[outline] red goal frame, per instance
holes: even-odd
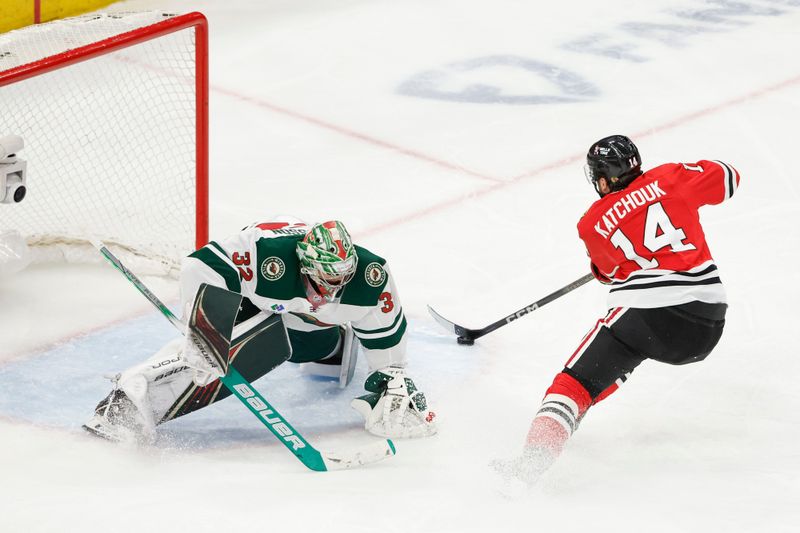
[[[0,72],[0,87],[59,69],[185,29],[194,28],[195,34],[196,135],[196,168],[195,245],[198,249],[208,243],[209,210],[208,205],[209,141],[208,98],[209,88],[208,67],[208,23],[205,16],[197,11],[168,18],[159,22],[83,46]]]

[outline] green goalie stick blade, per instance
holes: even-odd
[[[233,366],[229,365],[227,375],[221,378],[222,383],[309,469],[316,471],[341,470],[370,464],[395,455],[396,451],[394,444],[388,439],[378,441],[350,452],[336,454],[317,450],[295,430]],[[179,319],[106,247],[99,241],[91,242],[109,262],[118,269],[167,319],[183,335],[186,331],[186,325]]]

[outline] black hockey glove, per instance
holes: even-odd
[[[609,284],[613,281],[611,279],[599,270],[599,269],[594,263],[590,263],[591,272],[596,279],[601,283],[605,284]]]

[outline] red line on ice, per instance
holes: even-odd
[[[211,89],[215,92],[223,94],[255,105],[311,124],[379,147],[391,150],[416,159],[421,160],[446,169],[456,171],[485,180],[495,182],[502,182],[500,178],[487,175],[467,168],[426,154],[418,151],[400,146],[357,131],[353,130],[282,107],[267,102],[259,98],[245,95],[230,89],[212,85]]]
[[[417,220],[431,214],[443,211],[466,200],[482,197],[494,192],[511,186],[525,179],[538,176],[549,170],[558,169],[582,161],[585,156],[585,152],[581,152],[514,176],[489,187],[478,189],[428,206],[380,223],[357,233],[357,238],[375,234],[403,223]],[[651,136],[658,133],[678,127],[721,111],[785,88],[800,82],[800,76],[796,76],[773,85],[751,92],[739,97],[679,117],[659,125],[631,135],[635,139]]]
[[[341,134],[374,145],[451,170],[487,180],[494,184],[444,200],[367,228],[357,233],[359,238],[375,234],[390,228],[440,212],[474,198],[482,197],[520,182],[526,179],[538,176],[549,170],[559,169],[583,160],[585,154],[581,152],[544,165],[514,176],[506,180],[482,174],[414,150],[408,149],[299,113],[272,104],[254,97],[248,96],[217,86],[211,90]],[[673,129],[699,119],[796,84],[800,81],[800,75],[709,107],[682,116],[632,135],[635,138],[647,137],[663,131]],[[69,335],[43,346],[32,349],[0,361],[1,365],[29,356],[37,354],[80,335],[88,334],[126,320],[125,318],[110,323],[98,326]]]

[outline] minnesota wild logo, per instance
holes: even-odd
[[[270,281],[275,281],[279,279],[284,275],[286,269],[284,261],[277,256],[272,256],[265,259],[262,263],[260,269],[261,275],[266,279]]]
[[[365,279],[368,284],[373,287],[379,287],[386,281],[386,272],[380,263],[372,262],[366,266],[365,273]]]

